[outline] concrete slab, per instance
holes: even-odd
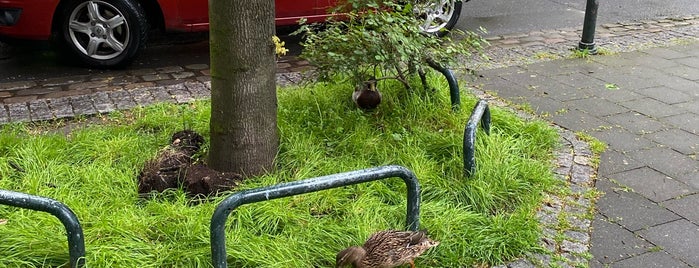
[[[623,172],[612,175],[608,177],[634,190],[634,191],[655,202],[659,202],[691,194],[697,191],[688,186],[661,173],[647,167],[643,167],[638,169]]]
[[[629,157],[622,152],[613,149],[609,149],[601,154],[600,159],[600,165],[598,169],[598,176],[606,176],[617,173],[638,168],[644,166],[644,164],[636,160]]]
[[[687,219],[696,224],[699,224],[699,209],[697,209],[697,204],[699,204],[699,194],[692,194],[694,195],[685,196],[680,198],[667,201],[662,203],[663,206],[681,216]]]
[[[645,150],[642,150],[631,152],[628,155],[632,158],[644,163],[648,166],[669,176],[684,182],[690,185],[687,181],[682,180],[686,177],[680,176],[688,173],[699,170],[699,162],[696,160],[690,157],[668,148],[660,148],[658,147]]]
[[[656,147],[656,144],[649,140],[643,137],[634,134],[628,131],[622,129],[616,128],[609,129],[605,129],[592,132],[588,133],[595,137],[608,144],[610,147],[622,152],[628,152],[652,148]]]
[[[677,115],[669,117],[665,119],[671,124],[678,128],[694,134],[699,134],[699,115],[692,113],[684,113]]]
[[[644,98],[623,102],[619,104],[628,108],[633,111],[646,115],[653,118],[660,118],[668,116],[676,115],[684,113],[683,110],[673,106],[670,106],[664,103],[654,99],[650,98]]]
[[[575,107],[579,110],[595,116],[600,117],[618,114],[629,112],[629,109],[608,100],[594,97],[590,98],[574,100],[565,102],[565,105]]]
[[[592,223],[592,227],[594,230],[591,240],[591,252],[593,256],[592,262],[598,262],[604,265],[612,263],[632,256],[639,255],[648,251],[654,247],[654,245],[638,237],[631,232],[614,223],[611,223],[605,220],[601,216],[597,216]]]
[[[638,267],[653,268],[686,268],[691,267],[670,255],[666,252],[662,251],[657,251],[655,252],[650,252],[637,256],[622,260],[618,262],[612,264],[611,267],[616,268],[634,268]]]
[[[674,104],[686,102],[690,101],[692,97],[688,94],[681,91],[662,86],[658,87],[654,87],[642,89],[637,90],[636,92],[667,104]]]
[[[678,129],[673,128],[657,132],[643,136],[655,142],[668,146],[668,147],[686,155],[690,155],[699,153],[699,135],[692,134],[686,131]]]
[[[665,250],[678,259],[692,266],[699,266],[699,242],[699,226],[696,225],[684,219],[679,220],[657,226],[638,232],[640,236]]]
[[[624,227],[629,230],[634,231],[665,223],[679,219],[679,216],[636,193],[619,188],[610,193],[607,193],[598,200],[597,204],[599,213],[607,217],[608,219]]]
[[[613,125],[615,125],[625,129],[635,134],[639,135],[656,132],[667,128],[667,126],[658,120],[636,112],[629,112],[625,113],[607,116],[602,119],[609,122]]]

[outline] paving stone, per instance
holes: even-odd
[[[674,59],[685,58],[691,56],[691,55],[675,50],[665,47],[657,47],[655,48],[651,48],[643,50],[642,52],[646,54],[651,55],[665,59]]]
[[[613,179],[622,184],[629,187],[638,193],[655,202],[659,202],[697,192],[695,190],[685,184],[647,167],[637,169],[623,172],[612,175],[610,175],[610,179]]]
[[[129,76],[121,76],[115,77],[111,80],[109,84],[113,86],[123,86],[133,84],[140,82],[140,78],[136,76],[131,75]]]
[[[123,89],[126,90],[132,90],[138,88],[153,87],[157,85],[153,82],[140,82],[138,83],[128,84],[123,86]],[[116,91],[115,89],[114,91]]]
[[[30,88],[36,86],[36,82],[32,81],[19,81],[15,82],[12,82],[0,83],[0,91],[8,91],[25,89]]]
[[[137,104],[141,106],[145,106],[151,104],[155,102],[155,100],[150,93],[149,89],[147,88],[140,88],[129,91],[131,95],[134,99]]]
[[[167,66],[165,67],[158,68],[155,70],[159,73],[173,73],[180,72],[184,70],[182,67],[178,66]]]
[[[667,128],[665,125],[658,120],[639,113],[633,112],[628,112],[626,113],[617,114],[604,117],[603,119],[613,125],[619,126],[635,134],[643,134],[656,132],[661,130]]]
[[[76,113],[74,113],[69,99],[67,98],[58,98],[54,99],[50,99],[49,102],[49,106],[51,109],[56,118],[63,118],[74,117]]]
[[[142,79],[147,82],[152,82],[156,81],[163,80],[171,79],[171,76],[167,74],[163,74],[157,73],[159,74],[150,74],[141,76]]]
[[[622,260],[611,265],[612,268],[626,268],[637,267],[660,268],[689,268],[690,266],[674,258],[666,252],[662,251],[658,251],[656,252],[650,252],[646,253],[626,259]]]
[[[594,98],[579,99],[565,102],[567,106],[575,107],[579,110],[595,116],[600,117],[629,112],[628,108],[616,104],[616,103],[606,100],[592,97]]]
[[[646,230],[638,232],[641,236],[652,243],[657,245],[669,252],[682,261],[692,266],[699,266],[699,242],[699,226],[696,225],[684,219],[679,220],[661,225],[652,227]]]
[[[81,90],[97,88],[105,86],[107,86],[107,84],[102,81],[94,81],[92,82],[83,82],[69,85],[68,88],[70,90]]]
[[[643,137],[634,134],[624,130],[614,128],[588,133],[592,136],[608,144],[612,148],[621,152],[627,152],[656,147],[656,145],[651,141]]]
[[[170,95],[174,97],[175,101],[178,103],[188,103],[194,101],[194,99],[189,91],[187,91],[186,87],[182,84],[177,84],[179,85],[175,85],[166,87],[166,88]]]
[[[690,95],[680,91],[665,87],[654,87],[642,89],[637,90],[636,92],[667,104],[673,104],[685,102],[689,101],[692,97]]]
[[[109,97],[113,102],[116,107],[116,109],[121,110],[129,109],[138,106],[136,102],[135,102],[130,94],[126,91],[113,91],[115,92],[110,92],[108,93]]]
[[[683,182],[686,184],[692,185],[686,181],[683,181],[680,175],[699,170],[699,162],[691,158],[673,150],[666,148],[651,148],[651,149],[635,151],[627,154],[632,158],[637,160],[658,171]]]
[[[59,77],[55,78],[51,78],[43,80],[39,83],[44,87],[58,87],[72,84],[79,83],[86,81],[89,77],[89,75],[76,75],[78,76]]]
[[[164,88],[160,87],[150,87],[152,88],[148,88],[148,90],[153,98],[155,102],[175,102],[175,100]]]
[[[671,106],[676,107],[682,109],[682,110],[696,114],[699,114],[699,101],[688,101],[690,102],[681,103],[673,105]]]
[[[694,68],[687,66],[681,65],[683,66],[679,66],[663,69],[663,71],[671,75],[673,75],[681,77],[685,79],[690,80],[696,81],[699,80],[699,68]]]
[[[174,79],[184,79],[192,77],[194,77],[194,73],[192,72],[176,72],[171,74]]]
[[[601,127],[608,126],[608,123],[599,119],[596,117],[577,110],[568,110],[564,112],[552,115],[551,120],[560,126],[570,130],[577,131],[593,131],[598,129]]]
[[[605,265],[623,259],[646,252],[653,247],[653,245],[638,237],[629,231],[614,223],[607,222],[598,216],[592,223],[592,227],[595,231],[591,235],[591,246],[590,250],[595,260]]]
[[[192,95],[194,98],[201,99],[206,99],[210,98],[210,91],[203,83],[197,82],[185,82],[184,84],[187,89]]]
[[[676,62],[680,63],[687,66],[695,68],[699,68],[699,56],[691,56],[693,57],[688,57],[676,60]]]
[[[77,115],[90,115],[98,113],[93,104],[93,102],[89,95],[80,95],[82,96],[78,96],[70,97],[70,101],[73,108],[74,113]]]
[[[677,66],[680,64],[673,60],[646,54],[644,53],[648,53],[645,51],[640,52],[645,54],[644,56],[635,58],[634,61],[638,63],[638,65],[645,66],[651,66],[654,68],[660,69],[672,67]]]
[[[38,121],[49,120],[54,118],[52,113],[48,105],[45,100],[35,100],[37,101],[32,101],[28,103],[31,116],[32,120],[34,121]]]
[[[39,87],[37,88],[33,88],[20,90],[15,93],[18,96],[41,95],[55,92],[61,90],[61,88],[57,87]]]
[[[679,129],[669,129],[646,135],[644,136],[660,144],[665,145],[683,154],[688,155],[699,153],[699,136]]]
[[[15,122],[27,122],[31,121],[30,112],[28,108],[26,103],[12,103],[6,105],[8,110],[8,113],[10,121]]]
[[[686,113],[682,114],[668,117],[665,119],[671,124],[679,128],[694,134],[699,134],[699,115],[692,113]]]
[[[629,230],[634,231],[679,219],[679,216],[662,207],[661,207],[642,196],[636,193],[631,192],[627,192],[623,189],[616,189],[611,192],[609,192],[602,196],[597,203],[599,212],[610,220],[615,222],[623,226]]]
[[[699,82],[690,80],[677,76],[666,76],[658,78],[655,78],[652,80],[657,81],[658,84],[685,92],[689,94],[696,93],[695,89],[699,87]]]
[[[699,224],[699,209],[697,209],[697,204],[699,204],[699,194],[695,194],[667,201],[662,203],[666,208],[674,212],[688,220],[696,224]]]
[[[195,70],[202,70],[207,69],[210,67],[206,64],[190,64],[185,66],[186,69]]]
[[[24,103],[38,99],[37,98],[37,96],[33,96],[25,96],[13,97],[7,98],[3,100],[5,104],[16,103]]]
[[[91,98],[96,109],[99,113],[108,113],[116,110],[117,108],[116,106],[109,97],[108,93],[104,92],[98,92],[89,96],[91,97]]]
[[[4,124],[10,122],[10,118],[5,107],[5,105],[1,104],[0,105],[0,124]]]
[[[688,185],[694,188],[695,189],[699,190],[699,171],[695,170],[689,170],[682,172],[682,174],[674,175],[677,176],[672,178],[676,178],[679,181],[683,182]]]
[[[80,90],[75,90],[57,91],[49,93],[44,95],[43,98],[49,99],[62,98],[73,96],[76,96],[89,94],[93,91],[90,89],[78,89]]]
[[[668,116],[677,115],[683,113],[684,111],[673,106],[670,106],[664,103],[651,98],[644,98],[623,102],[619,104],[628,108],[633,111],[646,115],[652,118],[659,118]]]

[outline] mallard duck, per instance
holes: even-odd
[[[361,86],[358,86],[352,94],[352,98],[356,105],[360,108],[365,110],[372,109],[376,108],[381,102],[381,94],[376,87],[377,80],[373,78],[363,82]]]
[[[411,268],[415,268],[414,259],[430,248],[437,246],[440,242],[429,239],[424,231],[409,231],[385,230],[374,233],[361,247],[356,246],[350,247],[339,252],[336,257],[336,267],[373,268],[391,268],[406,264],[410,264]]]

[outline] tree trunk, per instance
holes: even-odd
[[[210,167],[221,172],[234,172],[242,174],[247,177],[259,175],[272,170],[279,145],[277,125],[277,103],[275,78],[276,68],[274,49],[272,38],[275,32],[274,17],[274,0],[248,0],[242,1],[220,0],[209,0],[210,24],[211,90],[211,114],[210,129],[211,143],[208,162]]]

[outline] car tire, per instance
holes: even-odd
[[[145,44],[148,30],[148,25],[144,10],[136,0],[70,0],[59,10],[58,31],[58,44],[72,55],[76,57],[84,64],[90,67],[103,68],[118,68],[129,64]]]
[[[420,26],[421,30],[426,33],[436,35],[441,37],[445,35],[454,28],[459,19],[462,8],[463,0],[415,0],[413,4],[413,11],[418,17],[422,23]]]

